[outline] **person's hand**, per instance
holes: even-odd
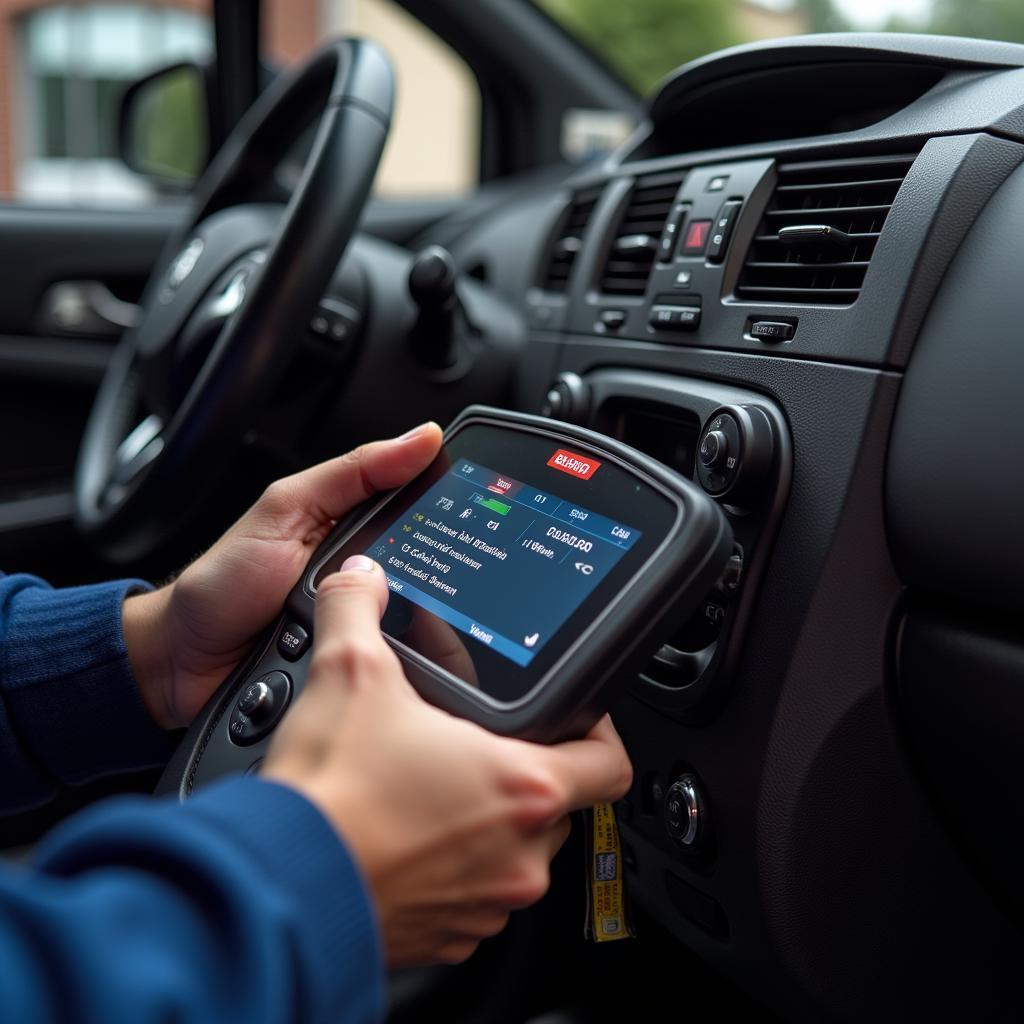
[[[129,598],[124,604],[124,629],[129,658],[148,712],[164,728],[187,726],[248,649],[255,637],[278,613],[309,559],[334,522],[376,491],[401,486],[427,467],[437,453],[442,440],[440,427],[430,422],[394,440],[370,443],[342,456],[273,483],[251,509],[204,555],[188,567],[173,583],[154,592]]]
[[[342,835],[371,888],[388,962],[393,967],[465,960],[483,939],[502,930],[511,911],[538,900],[548,887],[550,860],[567,836],[569,811],[623,796],[633,774],[626,752],[607,717],[585,739],[547,747],[501,737],[428,705],[413,690],[378,625],[389,596],[383,571],[371,559],[356,555],[318,586],[313,656],[306,687],[277,730],[262,771],[264,776],[294,788],[311,800]]]

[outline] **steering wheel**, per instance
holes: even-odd
[[[166,247],[145,289],[139,323],[126,331],[115,350],[93,406],[77,460],[73,509],[78,528],[105,557],[127,562],[155,551],[200,501],[285,368],[294,347],[295,332],[303,330],[327,286],[362,214],[387,137],[394,99],[394,73],[385,53],[369,41],[345,39],[326,44],[293,74],[279,77],[244,115],[195,187],[193,209]],[[302,174],[286,206],[251,199],[306,130],[317,110],[322,111]]]

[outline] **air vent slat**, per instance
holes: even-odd
[[[734,293],[740,298],[793,303],[848,304],[856,301],[887,216],[914,158],[910,156],[783,165],[778,170],[778,182],[750,246]],[[815,237],[813,231],[805,237],[789,237],[797,232],[778,233],[781,229],[820,224],[834,229],[830,237]]]
[[[785,193],[797,191],[813,193],[825,190],[884,187],[892,187],[895,192],[903,181],[902,177],[888,177],[860,181],[854,180],[847,180],[809,184],[795,184],[779,185],[775,188],[777,193]]]
[[[813,219],[822,215],[836,215],[842,217],[846,217],[868,213],[881,212],[887,213],[892,204],[887,204],[855,206],[850,205],[827,207],[813,207],[777,209],[766,211],[765,216],[773,218],[791,218],[799,220]]]
[[[836,262],[817,262],[811,263],[805,262],[801,263],[784,261],[769,261],[749,262],[746,267],[761,269],[775,269],[780,268],[789,270],[796,267],[819,270],[824,269],[855,268],[866,269],[869,263],[866,259],[862,261]]]
[[[606,294],[643,295],[657,252],[659,241],[682,180],[682,175],[674,173],[638,178],[620,219],[615,228],[607,259],[602,269],[599,281],[599,290]]]
[[[546,291],[562,293],[566,292],[576,258],[582,246],[582,239],[600,194],[599,189],[591,189],[574,196],[562,217],[554,237],[550,242],[542,268],[539,284]]]

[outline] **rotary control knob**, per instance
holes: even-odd
[[[285,671],[273,670],[246,684],[237,700],[228,723],[228,736],[235,745],[244,746],[254,744],[268,734],[282,717],[292,695],[292,681]]]
[[[774,457],[775,442],[771,420],[761,407],[752,405],[722,407],[709,418],[700,437],[696,470],[699,482],[710,495],[735,507],[748,507],[757,501],[770,472]]]
[[[250,684],[243,693],[238,703],[238,710],[243,714],[257,723],[269,717],[273,710],[274,700],[273,692],[266,681],[260,679]]]
[[[699,454],[701,463],[708,469],[713,469],[723,466],[727,458],[729,446],[728,437],[720,430],[711,430],[705,434],[701,443]]]
[[[687,773],[680,776],[667,790],[664,799],[664,817],[666,828],[671,838],[687,849],[694,849],[700,845],[704,829],[705,803],[699,782],[693,773]]]
[[[590,401],[589,385],[578,375],[570,372],[564,372],[556,378],[547,393],[541,407],[541,415],[566,422],[581,423],[585,422],[589,411]]]

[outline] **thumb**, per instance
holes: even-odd
[[[364,677],[386,673],[397,664],[397,659],[384,640],[380,627],[380,620],[388,602],[388,588],[383,570],[376,562],[363,555],[354,555],[346,560],[339,571],[325,577],[317,587],[314,624],[314,653],[313,666],[320,672],[325,670],[331,675],[339,674],[346,682],[357,683]]]

